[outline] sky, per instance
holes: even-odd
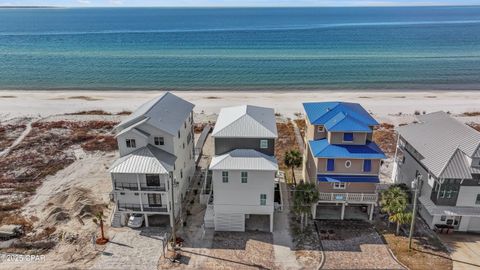
[[[251,7],[274,6],[284,7],[285,6],[414,6],[445,5],[480,5],[480,0],[0,0],[0,6],[20,6],[24,5],[43,6],[80,7],[97,7],[101,6],[108,7],[128,7],[137,6],[141,7],[150,6],[170,7],[174,6],[183,7],[193,6],[198,7],[224,7],[247,6]]]

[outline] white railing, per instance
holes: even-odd
[[[340,202],[377,202],[378,196],[377,194],[361,193],[319,193],[319,201]]]

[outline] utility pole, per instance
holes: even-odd
[[[173,173],[170,173],[170,180],[171,200],[170,198],[171,206],[170,220],[172,231],[172,237],[173,241],[172,244],[172,248],[175,249],[176,245],[176,228],[175,211],[175,207],[174,200],[175,202],[174,189],[174,184],[175,186],[174,180]]]
[[[422,175],[418,174],[414,180],[412,182],[412,189],[414,189],[415,190],[414,195],[413,208],[412,219],[409,234],[409,251],[411,251],[412,247],[412,240],[414,231],[416,215],[417,211],[417,204],[418,196],[421,186]]]

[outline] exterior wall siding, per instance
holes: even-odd
[[[333,187],[333,183],[323,182],[318,182],[318,183],[317,187],[319,192],[323,192],[330,193],[334,192],[339,193],[370,193],[368,194],[376,193],[376,183],[347,183],[347,185],[345,189],[334,189]]]
[[[343,144],[343,145],[347,144],[358,145],[362,145],[366,144],[367,134],[368,133],[361,133],[357,132],[353,133],[353,141],[349,142],[347,142],[343,141],[343,136],[344,132],[328,132],[328,142],[331,144]]]
[[[480,186],[461,186],[459,190],[458,197],[456,204],[458,206],[480,207],[480,204],[476,204],[476,199],[478,194],[480,194]]]
[[[371,163],[371,172],[363,172],[363,165],[364,159],[335,159],[335,171],[327,171],[327,158],[318,158],[317,172],[320,174],[342,174],[365,175],[378,175],[380,169],[380,165],[381,161],[378,159],[373,159]],[[350,168],[346,167],[346,160],[350,160],[351,164]]]
[[[122,157],[129,154],[134,151],[138,150],[138,149],[146,146],[148,142],[146,138],[136,132],[131,130],[131,131],[124,133],[117,137],[117,142],[119,150],[120,156],[121,157]],[[134,148],[128,148],[126,144],[126,139],[134,139],[135,141],[136,147]]]
[[[265,154],[272,156],[274,155],[275,139],[268,139],[268,148],[260,148],[260,140],[264,140],[261,138],[215,138],[214,144],[215,148],[215,155],[221,155],[229,152],[236,149],[252,149]]]
[[[274,206],[274,187],[275,171],[248,171],[248,178],[247,183],[241,183],[241,171],[233,170],[228,171],[229,175],[228,183],[222,183],[222,171],[218,170],[214,170],[212,173],[212,181],[214,193],[214,209],[215,213],[232,213],[255,214],[273,214]],[[266,194],[267,196],[266,205],[260,205],[260,194]]]

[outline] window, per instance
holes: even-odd
[[[157,145],[164,145],[164,137],[154,137],[154,144]]]
[[[348,168],[350,168],[352,164],[350,160],[347,160],[345,163],[345,167]]]
[[[364,160],[363,167],[363,171],[366,172],[370,172],[371,170],[371,160]]]
[[[318,127],[317,125],[317,131],[320,132],[324,132],[324,126],[319,125]]]
[[[406,159],[404,155],[402,158],[402,160],[401,164],[405,164]]]
[[[265,149],[268,148],[268,140],[260,140],[260,147],[261,149]]]
[[[241,172],[241,183],[247,183],[248,179],[248,172]]]
[[[185,120],[184,124],[184,128],[186,128],[187,122]]]
[[[477,194],[477,195],[476,199],[475,204],[480,204],[480,194]]]
[[[120,195],[125,195],[125,192],[120,192]]]
[[[180,131],[178,131],[178,138],[180,138]]]
[[[180,172],[180,178],[184,179],[183,178],[183,169],[181,169]]]
[[[147,186],[160,186],[160,179],[159,175],[153,174],[147,174],[146,176],[146,180]]]
[[[333,159],[327,159],[327,171],[334,171],[335,169],[335,160]]]
[[[126,144],[127,148],[136,148],[136,144],[135,139],[126,139]]]
[[[344,182],[334,182],[333,184],[333,188],[336,189],[345,189],[346,187],[346,183]]]
[[[222,171],[222,182],[224,183],[228,183],[228,171]]]
[[[267,195],[265,194],[260,194],[260,205],[266,205]]]
[[[161,195],[159,194],[148,194],[148,202],[149,206],[154,207],[161,207],[162,205],[161,199]]]
[[[350,142],[354,140],[353,135],[353,133],[344,133],[343,136],[343,141],[347,141]]]
[[[139,193],[134,193],[135,196],[139,196]]]
[[[440,219],[441,221],[445,221],[446,220],[446,216],[442,215]]]

